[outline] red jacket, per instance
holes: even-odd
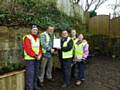
[[[25,37],[24,41],[23,48],[29,56],[36,58],[37,58],[36,54],[35,53],[32,49],[31,43],[29,38]],[[31,34],[36,41],[38,39],[36,38],[40,38],[36,35],[33,35],[31,32]],[[42,48],[40,46],[39,50],[39,54],[37,55],[42,55]]]

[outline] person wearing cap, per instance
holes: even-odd
[[[76,83],[77,86],[81,85],[81,84],[85,79],[85,64],[87,60],[87,58],[89,54],[89,45],[85,39],[84,38],[83,34],[79,34],[79,35],[75,42],[74,43],[74,52],[75,50],[74,60],[72,61],[76,62],[76,63],[78,66],[78,71],[79,69],[78,76]]]
[[[40,45],[38,34],[38,30],[37,26],[33,25],[32,29],[30,33],[30,34],[24,36],[23,39],[23,46],[24,52],[25,68],[25,90],[37,90],[38,88],[37,81],[38,83],[37,79],[38,81],[39,72],[40,60],[42,55],[42,51]]]
[[[42,53],[43,53],[41,65],[40,69],[41,73],[40,71],[40,78],[39,76],[41,88],[44,84],[42,83],[44,83],[44,79],[45,73],[46,71],[46,76],[49,81],[54,81],[53,77],[52,76],[52,69],[53,65],[52,58],[52,52],[53,54],[55,50],[53,48],[53,42],[54,36],[55,38],[53,31],[54,33],[54,27],[52,26],[48,26],[46,31],[42,33],[41,33],[40,37],[40,41],[42,48]]]

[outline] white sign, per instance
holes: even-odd
[[[61,39],[59,39],[55,38],[53,41],[53,48],[55,48],[60,49],[61,47]]]

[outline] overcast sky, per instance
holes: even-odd
[[[113,12],[109,5],[111,4],[115,4],[115,0],[109,0],[107,1],[96,10],[96,11],[98,15],[102,14],[109,15],[109,13],[113,13]]]
[[[98,15],[106,15],[113,14],[113,10],[111,9],[110,5],[115,5],[116,1],[116,0],[107,0],[107,1],[100,6],[96,11]],[[81,0],[79,4],[81,5],[84,10],[85,8],[86,3],[85,5],[86,1],[86,0]],[[89,11],[93,10],[94,6],[95,5],[92,5],[89,10]],[[120,3],[120,0],[117,0],[118,3],[119,1]],[[92,0],[88,0],[90,2]]]

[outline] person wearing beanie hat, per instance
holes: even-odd
[[[37,26],[33,25],[31,30],[30,34],[24,36],[23,39],[23,46],[24,52],[25,68],[26,72],[25,73],[25,90],[36,90],[38,89],[38,85],[37,85],[39,73],[40,61],[42,55],[42,51],[40,46],[38,34],[38,30]]]

